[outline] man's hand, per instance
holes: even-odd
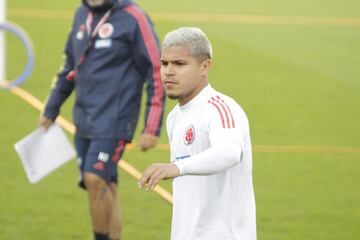
[[[157,137],[153,135],[145,133],[143,133],[140,138],[138,142],[138,144],[139,148],[143,151],[145,151],[151,148],[155,147],[155,146],[157,142]]]
[[[39,120],[39,126],[44,128],[45,130],[46,131],[47,131],[49,127],[53,124],[53,120],[45,116],[41,116]]]
[[[140,188],[144,188],[142,187],[146,186],[146,192],[150,189],[154,189],[157,184],[158,184],[160,180],[178,177],[180,174],[180,172],[178,168],[175,164],[171,163],[165,164],[156,163],[151,165],[145,170],[138,183],[139,187]]]

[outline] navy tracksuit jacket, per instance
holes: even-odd
[[[84,5],[80,6],[76,13],[71,31],[65,49],[66,60],[63,68],[58,74],[57,80],[52,90],[44,111],[44,115],[52,119],[57,118],[61,106],[75,88],[76,97],[73,114],[78,136],[88,138],[119,138],[131,141],[137,124],[140,108],[142,91],[145,81],[147,85],[147,100],[145,116],[145,125],[144,132],[158,136],[161,130],[165,96],[160,78],[160,53],[158,41],[148,16],[135,4],[127,0],[122,0],[116,7],[106,22],[100,29],[87,55],[84,63],[79,67],[75,79],[70,79],[69,74],[79,62],[89,38],[88,29],[90,25],[93,30],[105,13],[93,13]]]

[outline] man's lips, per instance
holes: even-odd
[[[166,85],[170,85],[177,84],[177,82],[173,80],[165,80],[164,83]]]

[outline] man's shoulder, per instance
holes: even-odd
[[[113,12],[112,16],[112,20],[111,20],[113,24],[116,24],[123,29],[127,29],[127,31],[134,30],[137,26],[141,26],[145,24],[148,18],[148,16],[145,11],[141,9],[138,5],[132,2],[127,2],[120,6]]]
[[[88,8],[82,4],[81,4],[76,8],[75,15],[75,19],[77,19],[81,18],[86,17],[88,12]]]
[[[76,12],[78,14],[88,13],[89,10],[88,9],[85,5],[81,4],[77,7]]]
[[[143,10],[140,6],[133,2],[129,2],[125,4],[124,4],[118,8],[122,11],[119,12],[126,12],[129,16],[135,20],[146,19],[149,17],[145,10]]]
[[[235,108],[242,109],[242,108],[237,99],[235,99],[232,97],[228,95],[221,92],[216,91],[215,97],[217,101],[218,101],[230,107],[231,108]]]
[[[218,119],[222,124],[232,126],[234,121],[234,123],[238,121],[243,122],[247,122],[247,118],[245,113],[241,106],[231,97],[218,91],[211,89],[211,91],[208,91],[206,95],[203,99],[201,106],[198,108],[201,113],[202,119],[206,122],[210,122],[214,119]]]
[[[179,109],[177,104],[169,113],[167,117],[167,120],[170,121],[174,119],[179,112]]]
[[[203,109],[203,111],[208,111],[212,112],[215,110],[219,109],[221,110],[225,108],[225,109],[234,108],[240,107],[240,106],[234,99],[229,96],[222,93],[211,88],[205,95],[201,104],[201,109]]]
[[[173,134],[171,134],[172,132],[172,128],[173,130],[175,120],[177,115],[178,115],[179,111],[178,107],[176,105],[169,113],[167,116],[166,121],[166,129],[169,137]]]

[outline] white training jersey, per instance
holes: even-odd
[[[242,108],[231,98],[216,91],[208,85],[195,97],[185,105],[181,106],[177,105],[169,114],[167,120],[167,132],[169,137],[171,152],[171,161],[178,166],[182,175],[173,180],[173,209],[171,235],[171,240],[256,240],[256,232],[255,202],[252,178],[252,153],[248,120]],[[204,151],[220,145],[239,147],[240,150],[233,165],[219,171],[215,169],[221,169],[222,157],[226,155],[224,151],[212,152],[206,157],[210,162],[204,162],[199,166],[191,166]],[[186,166],[181,165],[182,161],[187,161]]]

